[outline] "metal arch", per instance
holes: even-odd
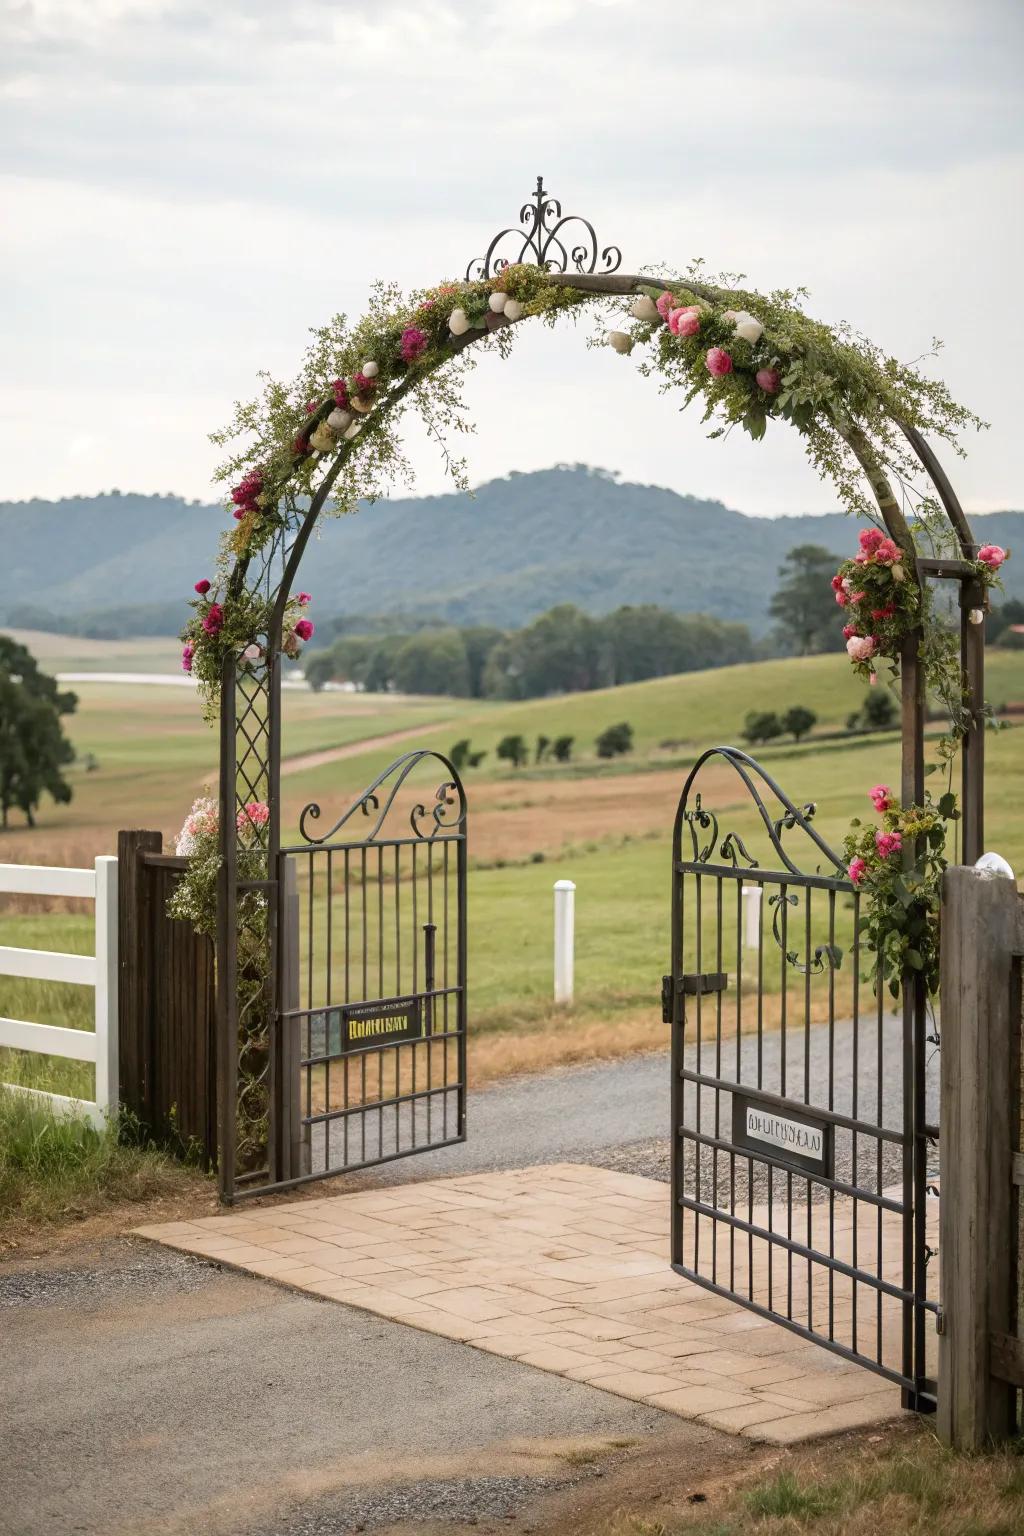
[[[795,828],[804,833],[839,873],[838,878],[845,879],[845,862],[824,840],[811,823],[816,808],[813,803],[799,808],[759,763],[745,752],[729,746],[716,746],[703,752],[688,774],[678,803],[673,832],[673,858],[678,861],[682,858],[682,830],[684,823],[690,826],[693,843],[693,863],[709,863],[717,847],[727,863],[737,864],[731,849],[736,845],[747,859],[749,868],[757,867],[737,835],[731,832],[720,838],[717,817],[700,804],[699,792],[693,810],[689,808],[690,792],[704,764],[716,756],[728,763],[742,780],[757,810],[773,849],[790,873],[796,876],[804,874],[791,859],[782,842],[782,832]],[[783,815],[773,821],[753,777],[760,779],[783,809]],[[703,849],[698,849],[698,841],[693,831],[694,821],[701,826],[710,827],[712,836]]]
[[[276,599],[262,644],[261,685],[266,713],[265,741],[243,742],[237,732],[235,691],[246,669],[242,657],[228,657],[223,674],[221,746],[222,874],[218,924],[221,1115],[221,1188],[224,1199],[235,1197],[234,1106],[229,1103],[232,1061],[238,1062],[237,927],[244,882],[239,882],[234,821],[241,767],[246,761],[265,789],[270,811],[266,856],[267,933],[271,949],[271,990],[276,965],[279,895],[275,875],[280,848],[280,650],[285,610],[304,552],[345,460],[402,400],[416,381],[408,374],[379,405],[358,439],[341,447],[305,510],[282,492],[289,513],[260,559],[259,580]],[[607,270],[597,273],[597,241],[591,224],[580,219],[593,244],[571,252],[576,269],[551,272],[551,281],[596,296],[629,296],[652,286],[671,286],[675,279],[618,272],[619,251],[609,246],[600,253]],[[913,638],[904,657],[903,799],[917,799],[923,791],[923,691]],[[963,857],[969,861],[980,851],[984,744],[980,727],[970,733],[964,753]],[[976,554],[969,523],[936,456],[917,430],[897,422],[931,481],[966,558]],[[539,218],[533,234],[543,233],[537,263],[549,271],[554,264],[551,250],[566,252],[560,232],[573,218],[561,216],[561,205],[548,197],[539,178],[534,208]],[[861,444],[860,456],[886,529],[905,548],[910,535],[883,471]],[[975,697],[982,697],[983,658],[981,626],[968,626],[964,579],[961,574],[965,669]],[[237,595],[250,575],[254,557],[239,555],[228,578],[228,593]],[[834,864],[837,858],[807,823],[808,816],[790,803],[788,811]],[[448,343],[452,358],[481,337],[472,330]],[[690,280],[687,286],[699,296],[714,300],[722,296],[713,286]],[[730,751],[731,766],[744,778],[745,755]],[[326,401],[308,421],[311,429],[330,411]],[[776,848],[779,831],[762,815]],[[728,845],[750,859],[736,837]],[[281,574],[275,588],[271,570],[280,562]],[[778,788],[762,773],[764,782],[787,803]],[[494,257],[493,240],[483,265]],[[494,329],[506,322],[498,315]],[[251,1180],[260,1174],[246,1170]]]
[[[306,844],[319,846],[328,843],[359,811],[366,817],[377,815],[372,828],[358,838],[361,843],[371,843],[379,836],[400,790],[414,769],[424,760],[432,758],[441,764],[449,776],[436,788],[433,807],[429,808],[421,802],[413,806],[410,813],[410,827],[416,838],[428,841],[441,834],[458,831],[465,826],[467,807],[466,795],[460,775],[448,757],[432,749],[419,749],[404,755],[382,772],[338,819],[328,831],[317,837],[307,832],[307,823],[321,818],[321,807],[314,801],[305,806],[299,817],[299,835]],[[394,780],[384,795],[378,793],[390,779]],[[454,805],[457,814],[448,814]],[[423,830],[423,823],[428,823],[428,831]]]

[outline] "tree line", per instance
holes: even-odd
[[[306,662],[306,678],[315,690],[332,681],[348,681],[367,691],[516,700],[616,686],[641,680],[753,660],[754,646],[747,626],[702,615],[680,615],[654,605],[621,608],[595,619],[569,603],[558,605],[521,629],[509,631],[487,626],[423,628],[419,631],[339,636],[328,649],[313,653]]]

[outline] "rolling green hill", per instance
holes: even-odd
[[[773,519],[750,517],[723,505],[654,486],[622,483],[607,473],[582,466],[559,466],[486,483],[474,494],[386,500],[339,520],[326,520],[303,565],[303,583],[315,594],[320,621],[349,613],[437,617],[449,622],[518,626],[559,602],[573,602],[591,613],[606,613],[623,604],[654,603],[679,612],[702,612],[747,623],[755,635],[768,628],[767,607],[779,563],[796,543],[820,543],[841,557],[855,544],[855,525],[841,514]],[[91,614],[93,633],[167,634],[179,627],[194,581],[209,570],[218,534],[228,523],[223,507],[189,504],[175,497],[113,493],[56,502],[0,503],[0,622],[38,629],[60,629]],[[1024,512],[1004,512],[974,519],[979,538],[1009,546],[1024,545]],[[1006,567],[1008,594],[1024,597],[1024,562]]]

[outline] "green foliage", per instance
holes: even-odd
[[[899,716],[899,708],[895,699],[889,690],[879,687],[869,691],[860,714],[865,728],[871,730],[881,730],[890,728],[897,723]]]
[[[787,654],[807,655],[833,650],[839,643],[841,621],[830,583],[838,558],[820,545],[804,544],[791,549],[779,570],[781,581],[771,601],[770,612],[777,624],[776,635],[781,649]]]
[[[877,964],[877,985],[886,984],[893,998],[899,996],[903,975],[910,970],[923,976],[930,993],[939,991],[939,927],[942,874],[946,867],[946,825],[959,819],[955,795],[946,791],[936,805],[928,794],[923,804],[900,809],[885,792],[880,824],[863,825],[855,818],[843,845],[852,880],[865,894],[859,928]]]
[[[607,727],[596,739],[596,749],[598,757],[605,759],[627,754],[632,751],[634,734],[632,726],[627,721]]]
[[[64,733],[60,719],[74,712],[77,704],[76,694],[60,690],[56,680],[41,671],[28,649],[9,637],[0,635],[0,813],[4,829],[8,826],[10,809],[16,808],[24,814],[30,827],[35,825],[35,812],[45,792],[58,804],[70,803],[72,791],[61,770],[74,760],[74,749]]]
[[[784,734],[785,728],[777,713],[773,711],[750,711],[746,717],[742,733],[744,740],[753,745],[771,741]]]
[[[555,739],[552,746],[552,752],[556,761],[565,763],[570,761],[574,742],[574,736],[562,735]]]
[[[439,694],[466,697],[470,695],[470,670],[464,640],[458,630],[425,630],[405,641],[395,654],[393,674],[395,687],[402,693]]]
[[[798,741],[811,730],[817,722],[817,716],[814,711],[800,705],[790,707],[781,718],[781,725],[784,733],[793,736],[794,740]]]
[[[136,1126],[126,1114],[99,1129],[83,1116],[55,1116],[47,1106],[28,1096],[0,1086],[0,1225],[17,1218],[33,1221],[54,1221],[73,1209],[77,1214],[116,1201],[138,1200],[174,1189],[186,1177],[166,1154],[140,1145]]]
[[[542,734],[537,737],[535,748],[534,763],[538,764],[543,760],[551,744],[550,738]]]
[[[524,767],[528,760],[528,751],[525,740],[521,734],[510,734],[502,738],[498,743],[495,749],[498,758],[511,763],[514,768]]]
[[[471,744],[469,738],[461,738],[452,745],[448,753],[449,760],[457,771],[462,771],[470,756]]]

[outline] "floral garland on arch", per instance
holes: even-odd
[[[377,285],[366,317],[351,329],[342,315],[315,331],[303,368],[290,386],[265,377],[261,397],[236,407],[234,421],[212,440],[232,450],[216,475],[232,487],[228,504],[235,525],[223,535],[216,576],[184,632],[185,658],[213,708],[224,654],[241,651],[264,633],[269,610],[236,574],[280,532],[301,517],[302,503],[330,481],[326,512],[344,513],[386,495],[397,478],[413,483],[396,428],[399,411],[412,404],[441,448],[455,484],[467,486],[465,461],[450,454],[447,439],[473,431],[459,388],[481,342],[507,356],[518,324],[533,317],[550,323],[585,306],[613,314],[628,304],[631,330],[603,330],[595,339],[624,354],[639,351],[641,373],[660,373],[662,390],[683,390],[683,406],[702,395],[705,419],[718,418],[712,437],[739,423],[756,440],[776,418],[797,427],[814,468],[833,481],[847,510],[869,514],[872,504],[852,434],[899,477],[911,477],[915,467],[898,425],[901,421],[955,445],[961,428],[985,425],[915,366],[899,363],[847,328],[826,326],[803,313],[800,290],[762,295],[737,287],[737,277],[711,281],[696,262],[684,277],[665,284],[640,282],[631,300],[574,288],[540,268],[513,264],[485,281],[443,282],[406,298],[393,286]],[[937,504],[921,503],[921,516],[940,518]]]

